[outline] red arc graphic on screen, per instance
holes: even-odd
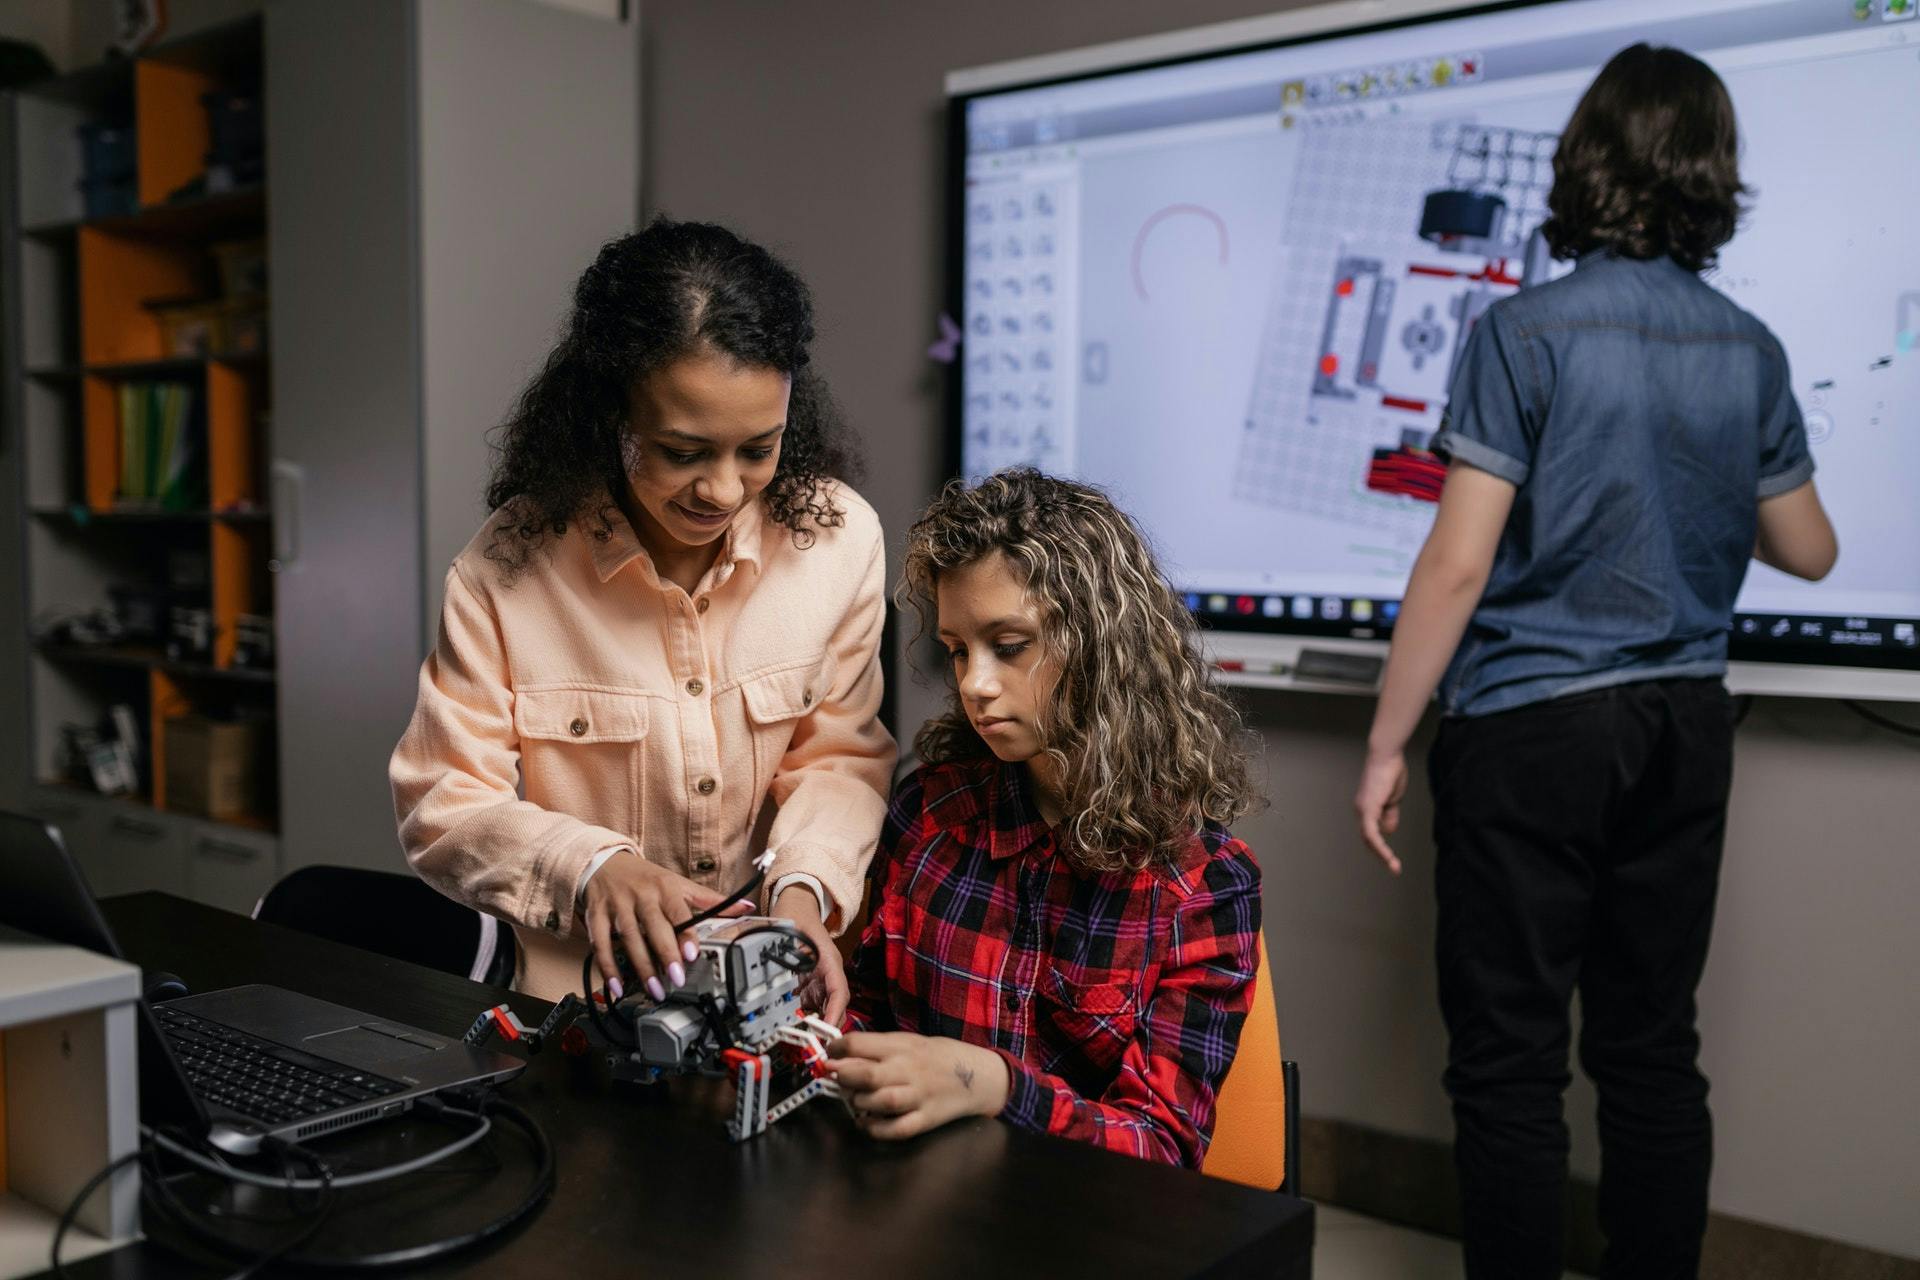
[[[1151,301],[1142,272],[1142,256],[1148,237],[1157,225],[1169,218],[1182,215],[1198,216],[1211,222],[1219,237],[1219,263],[1224,266],[1229,262],[1229,237],[1225,222],[1216,212],[1199,205],[1183,203],[1168,206],[1152,214],[1142,225],[1135,238],[1131,255],[1131,275],[1136,294],[1144,301]]]

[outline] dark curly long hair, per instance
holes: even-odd
[[[547,540],[563,535],[572,520],[592,518],[608,529],[625,478],[624,459],[631,390],[642,378],[688,355],[716,351],[752,367],[772,369],[791,377],[791,394],[777,471],[761,496],[769,519],[793,531],[797,545],[810,543],[812,526],[836,527],[845,515],[831,500],[829,480],[858,480],[859,462],[826,384],[810,364],[808,347],[815,335],[810,294],[796,272],[771,253],[718,225],[660,219],[604,246],[578,282],[562,337],[494,437],[495,462],[485,495],[489,510],[510,509],[510,518],[499,524],[487,555],[515,574]]]
[[[1750,193],[1738,173],[1738,134],[1733,105],[1722,81],[1706,64],[1680,50],[1638,43],[1621,51],[1607,63],[1575,108],[1556,150],[1548,219],[1541,228],[1555,257],[1572,258],[1598,247],[1640,260],[1668,256],[1695,273],[1715,263],[1718,249],[1733,237]]]

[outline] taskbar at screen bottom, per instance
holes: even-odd
[[[1792,614],[1736,613],[1729,631],[1729,657],[1739,660],[1811,663],[1920,670],[1920,618]],[[1202,628],[1282,635],[1375,639],[1390,638],[1401,604],[1394,598],[1296,594],[1184,591],[1183,600]]]

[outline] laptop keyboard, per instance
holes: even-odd
[[[204,1100],[271,1124],[284,1124],[384,1097],[407,1088],[398,1082],[263,1040],[162,1004],[153,1007],[161,1029],[180,1061],[192,1086]]]

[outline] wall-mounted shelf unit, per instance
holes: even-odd
[[[265,80],[264,18],[256,16],[154,46],[138,58],[57,77],[10,95],[7,126],[12,198],[7,236],[9,448],[17,462],[24,675],[22,724],[27,798],[100,835],[72,843],[91,871],[113,862],[116,842],[150,851],[157,834],[173,845],[202,828],[250,842],[263,885],[276,873],[275,672],[234,662],[242,618],[271,636],[274,599],[265,475],[273,369],[266,342],[268,201],[259,119]],[[210,815],[166,791],[169,725],[186,715],[244,719],[260,725],[246,804]],[[82,730],[108,730],[116,706],[132,712],[139,786],[121,797],[89,795],[89,774],[69,746]],[[168,650],[174,608],[201,611],[209,644]],[[154,861],[153,878],[125,877],[127,887],[186,887]],[[120,637],[83,621],[107,615],[134,624]],[[105,814],[98,825],[83,820],[76,805]]]
[[[159,888],[245,911],[280,873],[315,861],[403,870],[384,766],[410,712],[446,566],[482,519],[488,433],[551,345],[574,281],[606,240],[632,229],[638,212],[638,44],[635,24],[517,0],[265,0],[249,18],[180,35],[126,62],[81,70],[0,96],[0,171],[13,177],[0,228],[0,601],[0,666],[0,805],[59,824],[99,893]],[[144,749],[133,794],[100,795],[63,760],[64,726],[97,724],[117,705],[131,709]],[[188,752],[234,751],[238,734],[207,723],[237,717],[262,725],[246,744],[260,780],[248,807],[208,818],[174,785]],[[138,457],[125,425],[156,386],[186,400],[203,430],[184,486],[152,485],[154,452]],[[164,637],[50,626],[117,603],[134,611],[175,604],[208,610],[210,652],[168,654]],[[223,113],[258,102],[264,164],[209,166],[236,127]],[[262,315],[193,308],[255,276],[265,244]],[[270,664],[238,642],[269,618]],[[210,349],[178,349],[201,323]]]

